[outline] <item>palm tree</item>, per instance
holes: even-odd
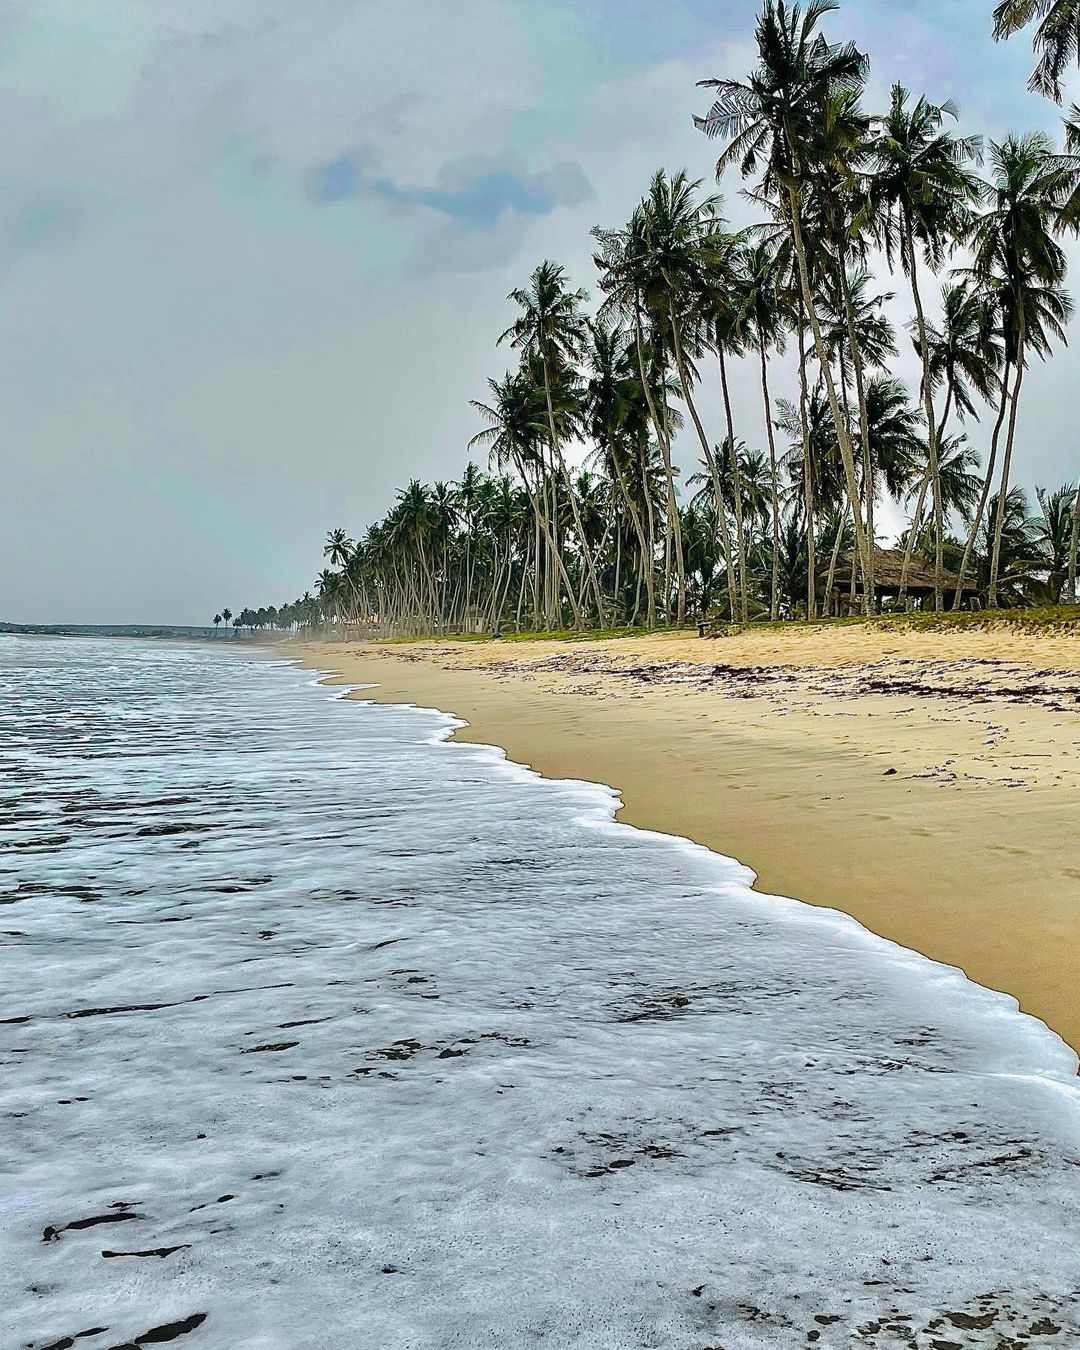
[[[980,531],[978,557],[978,583],[984,594],[988,594],[993,578],[993,557],[996,548],[999,569],[997,577],[998,601],[1011,608],[1031,603],[1032,598],[1046,599],[1046,589],[1039,578],[1046,569],[1047,562],[1037,522],[1029,516],[1026,496],[1021,488],[1013,487],[1002,500],[998,493],[991,499],[984,524]],[[999,509],[1003,499],[1005,509]]]
[[[743,272],[746,279],[742,318],[750,340],[757,349],[766,430],[769,450],[771,513],[770,619],[774,622],[778,619],[780,534],[779,477],[774,425],[768,375],[769,351],[783,352],[790,313],[783,297],[785,262],[779,249],[765,241],[747,246],[743,259]]]
[[[809,321],[839,443],[864,579],[872,576],[872,557],[863,519],[850,436],[826,350],[802,226],[803,214],[816,183],[844,175],[864,135],[865,122],[858,110],[856,96],[864,85],[868,66],[866,57],[851,43],[829,44],[818,30],[822,17],[838,7],[834,0],[810,0],[805,11],[782,0],[766,0],[755,31],[760,64],[747,82],[712,78],[698,83],[717,92],[707,116],[695,118],[695,125],[707,135],[727,141],[717,165],[718,178],[730,164],[738,163],[744,178],[763,170],[759,196],[775,200],[791,228],[803,308]],[[864,586],[864,603],[869,613],[873,592],[870,584]],[[820,136],[823,126],[829,130],[827,147]]]
[[[535,358],[541,370],[551,450],[557,474],[566,488],[601,627],[604,620],[604,605],[592,552],[585,537],[579,509],[562,453],[562,436],[557,425],[553,396],[553,382],[568,368],[572,368],[585,338],[586,330],[580,308],[588,298],[585,290],[568,290],[564,268],[546,259],[533,272],[527,289],[516,289],[507,296],[521,308],[521,315],[499,338],[499,344],[507,340],[527,358]]]
[[[641,384],[655,436],[663,460],[666,490],[665,539],[665,593],[669,590],[670,564],[674,560],[677,590],[676,605],[680,623],[685,616],[686,577],[684,552],[671,449],[672,427],[664,389],[673,351],[671,321],[677,326],[682,313],[673,307],[675,278],[663,264],[669,243],[685,252],[686,239],[669,240],[664,237],[668,227],[684,231],[690,223],[684,218],[677,223],[673,216],[682,213],[686,205],[685,174],[679,189],[680,204],[676,209],[670,200],[673,187],[662,174],[653,178],[652,196],[656,197],[651,220],[645,199],[636,207],[624,230],[604,230],[597,227],[591,232],[601,246],[595,260],[607,298],[601,309],[602,316],[618,315],[631,325]],[[685,395],[690,381],[680,376],[680,392]],[[734,587],[733,572],[729,564],[729,586]],[[678,366],[682,352],[674,353]]]
[[[213,622],[216,630],[219,628],[222,621],[222,613],[216,613],[213,618]]]
[[[1068,586],[1070,568],[1072,564],[1073,526],[1076,519],[1077,488],[1069,483],[1051,491],[1041,487],[1036,487],[1036,496],[1041,512],[1035,523],[1035,529],[1045,556],[1049,573],[1048,582],[1052,602],[1056,604],[1069,595]]]
[[[1039,60],[1029,80],[1029,89],[1061,103],[1061,79],[1067,66],[1080,59],[1080,0],[1000,0],[994,10],[994,34],[996,39],[1008,38],[1033,21],[1038,23],[1033,44]]]
[[[971,241],[973,261],[966,274],[987,290],[996,303],[1006,358],[1005,387],[1010,366],[1015,372],[998,496],[1007,501],[1020,395],[1029,351],[1046,358],[1053,337],[1066,341],[1064,329],[1073,307],[1061,285],[1066,271],[1066,257],[1054,237],[1076,180],[1077,166],[1074,156],[1055,154],[1045,134],[1032,133],[991,144],[992,180],[987,189],[988,209],[974,223]],[[965,557],[967,562],[971,540],[980,525],[993,472],[997,440],[994,436],[983,497],[979,505]],[[1000,543],[996,537],[991,553],[988,603],[996,606]],[[999,512],[996,517],[999,536],[1007,513]],[[1005,397],[997,426],[1000,432]]]
[[[670,339],[682,397],[687,406],[704,455],[718,487],[720,475],[692,393],[696,375],[692,359],[707,348],[709,320],[716,322],[716,290],[727,278],[720,277],[729,249],[729,237],[724,235],[717,196],[695,200],[701,182],[691,181],[683,171],[669,177],[661,171],[654,176],[648,197],[642,202],[642,252],[639,277],[644,310],[653,322],[658,344]],[[718,496],[716,514],[725,556],[730,591],[736,590],[736,577],[745,571],[741,518],[736,505],[739,558],[739,573],[733,560],[723,500]],[[725,405],[731,410],[724,378]]]
[[[981,159],[981,142],[975,138],[956,138],[945,126],[947,120],[958,120],[957,109],[950,103],[935,105],[920,97],[909,107],[909,92],[898,83],[892,89],[890,112],[876,121],[869,195],[874,221],[890,258],[898,247],[902,268],[909,280],[915,312],[915,337],[923,368],[922,394],[928,439],[930,488],[933,504],[935,539],[935,610],[942,608],[942,550],[944,518],[938,463],[938,431],[933,399],[934,388],[928,328],[918,280],[918,253],[929,268],[938,270],[947,254],[967,233],[970,211],[980,198],[980,185],[968,165]]]
[[[631,519],[639,551],[639,585],[643,575],[646,591],[647,624],[652,629],[656,620],[653,544],[647,533],[644,519],[631,486],[637,476],[634,460],[647,440],[645,399],[631,352],[632,342],[622,328],[599,319],[589,325],[590,339],[585,355],[589,374],[586,390],[587,426],[609,477],[616,482]]]
[[[561,582],[575,610],[575,620],[580,622],[581,617],[562,554],[554,537],[551,513],[545,509],[545,467],[539,445],[535,391],[525,371],[507,375],[502,381],[488,380],[491,404],[473,401],[472,405],[488,425],[470,440],[469,445],[487,445],[494,463],[500,466],[512,464],[525,484],[533,510],[538,541],[542,536],[546,550],[535,548],[534,623],[539,629],[542,593],[544,622],[548,628],[558,627],[558,601],[557,582]],[[543,584],[540,576],[542,561],[545,573]]]

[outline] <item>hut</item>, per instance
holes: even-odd
[[[901,549],[874,549],[874,608],[879,611],[885,601],[899,599],[902,589],[912,608],[927,608],[933,605],[935,589],[934,567],[918,556],[913,554],[906,571],[906,585],[903,585],[905,552]],[[837,615],[861,611],[864,586],[860,568],[855,565],[854,588],[852,593],[852,577],[853,555],[843,555],[834,577],[832,590],[828,599],[830,612]],[[953,609],[959,578],[955,573],[942,569],[942,604],[945,609]],[[966,579],[960,591],[960,608],[970,609],[978,607],[978,588],[971,579]]]

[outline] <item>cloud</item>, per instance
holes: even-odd
[[[579,164],[571,161],[559,162],[543,172],[529,172],[515,155],[459,157],[442,166],[431,185],[409,185],[376,170],[376,158],[370,150],[360,149],[343,153],[306,169],[301,176],[302,190],[312,202],[327,205],[372,196],[393,207],[433,212],[467,229],[493,228],[506,212],[529,216],[545,216],[560,206],[576,206],[592,197],[591,184]]]

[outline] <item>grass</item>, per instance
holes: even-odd
[[[740,625],[721,626],[716,630],[719,637],[750,631],[804,633],[811,630],[858,628],[883,632],[925,632],[1000,631],[1049,636],[1080,636],[1080,605],[1054,606],[976,611],[891,613],[868,617],[858,616],[792,621],[774,625],[766,621]]]
[[[883,632],[920,632],[1003,631],[1045,636],[1080,636],[1080,605],[1054,606],[980,611],[891,613],[869,617],[857,616],[786,621],[775,624],[764,621],[717,626],[713,631],[718,638],[752,632],[795,636],[812,631],[859,628]],[[560,630],[507,632],[498,640],[507,643],[542,641],[582,643],[646,636],[650,629],[621,627],[598,630]],[[493,640],[489,633],[463,633],[431,636],[375,639],[384,645],[403,645],[433,641],[461,643],[489,642]],[[695,623],[681,629],[673,625],[651,629],[651,635],[696,633]]]

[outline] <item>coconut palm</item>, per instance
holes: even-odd
[[[1029,80],[1029,89],[1061,103],[1061,80],[1067,67],[1080,59],[1080,0],[1000,0],[993,12],[995,39],[1008,38],[1033,22],[1037,23],[1033,44],[1039,60]]]
[[[1057,604],[1070,595],[1067,588],[1072,554],[1072,539],[1078,493],[1076,486],[1066,484],[1052,491],[1037,486],[1035,495],[1041,512],[1033,524],[1046,561],[1051,602]]]
[[[639,586],[643,577],[646,590],[647,624],[651,628],[656,622],[655,581],[653,562],[654,548],[631,484],[637,481],[640,471],[639,455],[647,440],[647,408],[633,352],[633,341],[625,329],[599,319],[589,325],[590,338],[585,354],[588,376],[586,388],[586,424],[604,468],[614,482],[630,516],[638,548]]]
[[[948,253],[967,235],[972,210],[982,195],[980,185],[970,166],[981,159],[982,148],[980,139],[955,137],[947,125],[959,118],[954,104],[936,105],[921,97],[911,103],[907,89],[897,83],[892,90],[889,112],[875,123],[868,193],[872,218],[889,257],[899,252],[902,269],[909,281],[915,312],[915,338],[923,369],[922,396],[928,437],[930,486],[936,539],[934,561],[936,610],[942,607],[942,550],[944,515],[938,468],[938,438],[928,327],[918,279],[920,258],[930,269],[939,269]]]
[[[1064,329],[1073,307],[1061,284],[1066,272],[1066,256],[1054,236],[1076,181],[1076,157],[1055,153],[1044,133],[1032,133],[991,144],[992,179],[987,189],[987,209],[975,222],[971,234],[972,264],[964,273],[980,285],[996,305],[1006,359],[1002,404],[984,486],[962,568],[966,565],[974,535],[980,526],[992,478],[1010,368],[1015,371],[998,495],[1007,501],[1021,390],[1030,352],[1046,357],[1054,338],[1065,341]],[[988,603],[996,605],[1000,543],[995,541],[991,554]],[[995,516],[999,532],[1004,527],[1005,511]]]
[[[535,548],[534,621],[539,628],[541,604],[546,627],[558,627],[558,582],[576,607],[576,602],[561,550],[557,547],[553,532],[551,514],[545,507],[546,487],[546,468],[540,446],[539,420],[543,412],[537,405],[536,391],[526,372],[522,370],[501,380],[488,380],[491,403],[471,402],[487,425],[469,441],[470,447],[481,444],[489,448],[493,463],[501,467],[511,463],[525,484],[533,510],[538,540],[542,536],[547,549]],[[541,583],[542,563],[545,577]]]
[[[872,575],[872,558],[863,520],[850,436],[826,349],[803,231],[803,215],[816,184],[845,176],[858,147],[864,143],[865,123],[855,97],[865,83],[868,59],[852,43],[830,44],[818,30],[823,16],[838,7],[833,0],[811,0],[804,11],[781,0],[766,0],[755,31],[759,63],[749,80],[711,79],[698,82],[717,94],[709,113],[694,120],[700,131],[727,142],[717,164],[718,178],[729,165],[738,164],[745,178],[761,172],[759,195],[775,201],[790,227],[797,264],[802,304],[812,332],[815,350],[825,383],[840,450],[864,578]],[[874,590],[866,584],[864,594],[868,611]],[[827,146],[819,133],[828,127]]]
[[[567,429],[560,430],[556,416],[553,387],[558,377],[573,367],[586,336],[586,327],[581,308],[588,297],[584,290],[569,290],[564,268],[546,259],[533,272],[527,289],[514,289],[508,297],[522,309],[519,317],[498,339],[499,343],[508,341],[526,357],[538,362],[544,394],[551,451],[557,476],[566,489],[599,619],[603,623],[604,605],[593,556],[585,538],[578,505],[570,481],[562,451]]]

